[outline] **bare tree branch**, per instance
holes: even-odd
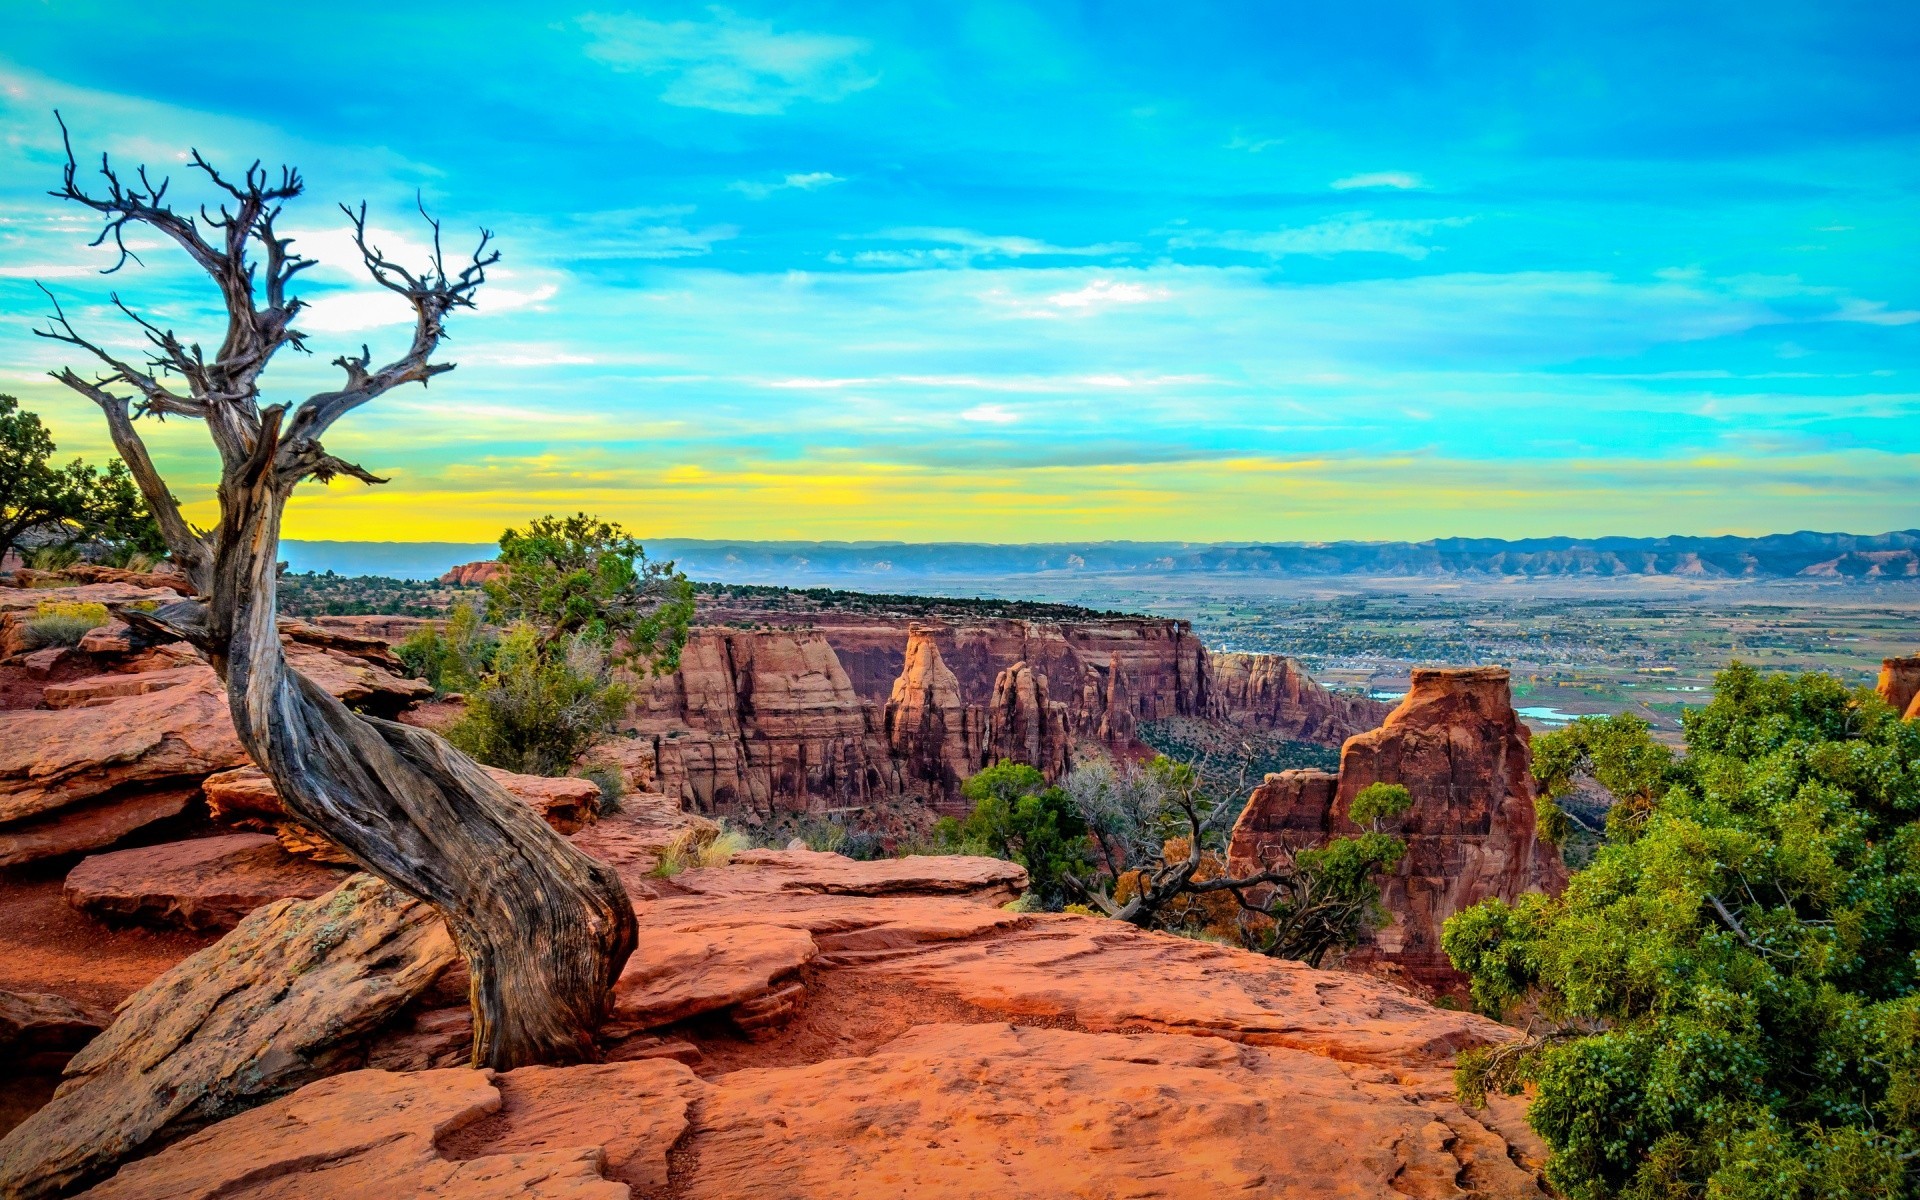
[[[346,386],[337,391],[317,394],[303,403],[288,426],[289,445],[298,446],[306,440],[319,439],[340,416],[394,388],[412,382],[427,384],[434,376],[453,370],[454,364],[431,363],[431,356],[445,337],[444,318],[452,309],[474,307],[473,293],[485,282],[485,269],[500,260],[499,250],[488,250],[493,234],[483,229],[469,263],[450,278],[444,263],[440,223],[419,207],[432,232],[434,249],[428,269],[417,275],[388,257],[369,241],[365,204],[356,209],[340,206],[353,226],[354,241],[371,276],[380,286],[406,298],[415,311],[414,335],[405,354],[376,370],[371,368],[371,353],[364,345],[358,357],[342,356],[334,361],[347,374]]]

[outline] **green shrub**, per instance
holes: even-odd
[[[603,740],[632,697],[629,687],[614,680],[602,649],[582,637],[555,644],[543,640],[533,627],[522,625],[509,630],[499,644],[492,666],[467,695],[467,713],[446,734],[454,745],[481,762],[521,774],[564,775],[588,749]]]
[[[703,824],[682,829],[663,851],[650,873],[655,878],[670,878],[688,869],[726,866],[736,853],[749,848],[749,841],[743,834],[726,829],[724,825],[712,826]]]
[[[963,784],[963,795],[975,805],[964,822],[944,817],[936,826],[936,837],[947,852],[989,855],[1021,863],[1029,873],[1029,891],[1045,908],[1058,909],[1065,900],[1067,874],[1086,872],[1086,821],[1061,787],[1047,785],[1042,773],[1028,765],[1003,762],[978,773]]]
[[[442,629],[430,625],[419,630],[395,647],[395,653],[413,676],[432,685],[437,695],[473,689],[491,666],[498,647],[498,639],[482,628],[476,609],[465,601],[454,605]]]
[[[1541,775],[1551,794],[1576,771],[1595,775],[1615,796],[1604,845],[1558,899],[1526,894],[1511,904],[1491,899],[1448,920],[1442,943],[1485,1010],[1531,1005],[1548,1023],[1523,1042],[1462,1058],[1461,1095],[1534,1087],[1528,1120],[1553,1151],[1548,1178],[1570,1200],[1634,1197],[1788,1200],[1920,1196],[1920,823],[1920,723],[1904,722],[1874,694],[1823,675],[1765,675],[1737,663],[1717,677],[1713,702],[1684,716],[1688,752],[1679,758],[1652,742],[1644,724],[1597,721],[1548,749]]]
[[[1350,804],[1349,819],[1361,828],[1379,832],[1384,823],[1405,814],[1411,808],[1413,801],[1409,789],[1398,783],[1376,782],[1362,789]]]
[[[28,649],[37,649],[54,646],[75,646],[91,630],[107,624],[111,618],[103,604],[88,602],[61,602],[44,600],[37,606],[35,615],[24,623],[24,639]]]
[[[617,812],[626,790],[625,778],[620,768],[615,764],[604,762],[595,762],[583,766],[578,772],[579,776],[593,782],[600,789],[599,814],[604,816]]]

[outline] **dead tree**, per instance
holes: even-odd
[[[79,335],[56,301],[43,335],[89,352],[105,369],[84,376],[65,368],[54,377],[96,404],[197,597],[126,618],[193,644],[224,680],[239,738],[292,813],[337,842],[368,871],[439,910],[470,967],[475,1065],[497,1068],[592,1058],[612,986],[636,943],[636,918],[614,872],[573,848],[464,756],[431,732],[355,713],[286,664],[276,626],[276,563],[283,509],[297,484],[344,474],[373,485],[384,481],[326,451],[321,440],[338,419],[396,387],[426,383],[454,366],[433,360],[451,311],[469,307],[498,255],[484,230],[469,262],[450,274],[442,257],[439,225],[421,209],[433,236],[432,258],[418,273],[386,257],[371,241],[364,207],[344,210],[366,269],[376,283],[406,300],[415,314],[410,344],[402,355],[377,367],[367,347],[334,360],[346,377],[338,389],[312,395],[294,407],[261,404],[260,378],[280,348],[307,349],[295,325],[303,303],[288,289],[309,265],[275,229],[283,205],[304,190],[298,171],[283,167],[274,178],[256,162],[236,181],[193,152],[191,163],[223,195],[217,211],[178,212],[144,167],[125,177],[102,155],[97,189],[83,188],[64,121],[67,157],[62,186],[51,195],[91,208],[105,220],[95,246],[111,241],[120,254],[110,273],[137,259],[124,241],[129,225],[150,227],[179,245],[212,280],[225,304],[227,328],[213,355],[112,299],[151,344],[140,366]],[[134,420],[151,416],[203,420],[220,457],[219,522],[210,532],[191,527],[148,453]]]

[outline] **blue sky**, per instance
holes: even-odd
[[[220,163],[298,162],[310,194],[285,220],[327,265],[306,275],[313,354],[270,377],[281,396],[328,384],[341,349],[403,345],[406,323],[354,270],[335,202],[367,198],[389,249],[420,253],[415,190],[452,229],[494,228],[506,258],[475,312],[454,324],[454,375],[359,412],[328,439],[393,484],[308,486],[289,518],[290,536],[479,539],[539,511],[586,507],[654,536],[1031,540],[1081,538],[1289,539],[1906,528],[1920,523],[1920,8],[1890,4],[1386,5],[739,4],[581,8],[491,4],[298,7],[243,25],[140,5],[13,2],[0,62],[0,384],[46,414],[67,451],[102,452],[98,418],[43,377],[63,349],[28,337],[45,281],[91,329],[116,338],[110,287],[166,323],[218,340],[207,287],[165,246],[110,280],[82,217],[43,195],[58,179],[57,105],[83,149],[173,170],[192,145]],[[209,516],[203,431],[173,422],[155,435],[184,495]]]

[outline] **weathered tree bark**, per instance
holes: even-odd
[[[484,232],[470,265],[449,277],[442,262],[435,222],[433,262],[416,276],[369,244],[364,210],[346,210],[366,267],[377,283],[407,298],[417,317],[408,353],[376,370],[368,352],[335,360],[347,375],[345,388],[312,396],[295,409],[259,406],[259,376],[278,347],[303,343],[292,323],[302,305],[286,284],[311,261],[296,256],[273,228],[282,203],[303,190],[298,174],[285,169],[276,185],[255,163],[241,183],[230,182],[195,153],[192,163],[233,200],[215,216],[181,216],[164,202],[167,182],[125,181],[102,158],[103,196],[79,189],[70,145],[62,196],[100,212],[117,245],[129,222],[148,225],[178,242],[220,287],[228,314],[227,335],[214,359],[120,306],[142,326],[154,348],[144,372],[78,335],[56,303],[45,336],[84,348],[108,368],[91,381],[65,369],[55,377],[100,405],[114,441],[200,598],[122,616],[182,637],[204,653],[225,682],[238,736],[292,813],[336,841],[368,871],[439,910],[470,966],[475,1065],[499,1068],[591,1058],[614,983],[636,943],[636,920],[615,873],[573,848],[457,750],[430,732],[354,713],[286,664],[276,628],[277,549],[284,507],[299,481],[345,473],[373,484],[381,480],[326,453],[318,440],[337,418],[387,390],[453,369],[430,361],[450,309],[468,306],[493,261]],[[222,461],[219,525],[209,534],[192,529],[148,455],[132,418],[149,414],[204,419]],[[138,404],[113,390],[120,384],[140,392]],[[185,394],[168,385],[168,376],[185,381]]]

